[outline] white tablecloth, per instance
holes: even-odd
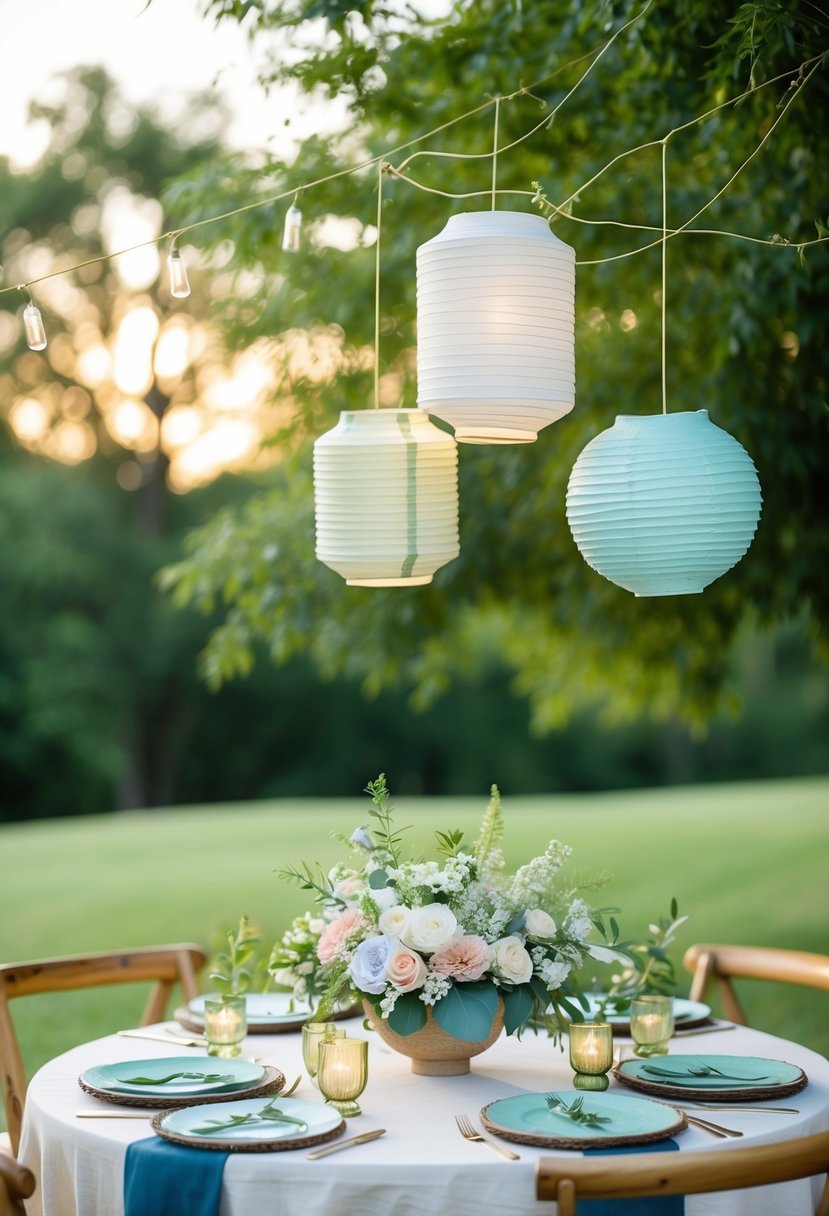
[[[266,1154],[232,1154],[225,1165],[221,1216],[260,1216],[277,1210],[284,1216],[481,1216],[550,1216],[556,1206],[535,1201],[535,1160],[553,1152],[514,1144],[522,1159],[511,1163],[460,1137],[452,1116],[465,1113],[476,1121],[481,1107],[495,1099],[526,1091],[573,1088],[567,1055],[543,1036],[525,1035],[521,1041],[503,1036],[489,1050],[472,1060],[472,1074],[448,1079],[413,1076],[409,1060],[392,1052],[357,1020],[346,1023],[347,1034],[369,1038],[369,1083],[361,1099],[363,1116],[350,1120],[346,1136],[381,1126],[388,1131],[382,1139],[318,1161],[308,1161],[304,1150]],[[119,1110],[82,1092],[77,1076],[93,1064],[190,1054],[179,1046],[112,1035],[72,1050],[45,1065],[33,1078],[28,1091],[20,1158],[36,1175],[39,1189],[26,1207],[31,1216],[123,1216],[122,1185],[126,1144],[152,1134],[148,1124],[137,1120],[78,1119],[78,1109]],[[738,1028],[717,1033],[673,1039],[671,1053],[743,1054],[785,1060],[801,1066],[810,1078],[808,1087],[784,1104],[799,1108],[799,1115],[753,1114],[730,1108],[710,1117],[744,1132],[742,1140],[720,1140],[692,1127],[678,1136],[681,1151],[705,1148],[726,1152],[735,1144],[766,1143],[829,1129],[829,1061],[805,1048],[753,1030]],[[686,1216],[812,1216],[821,1183],[804,1180],[773,1187],[686,1199]],[[302,1072],[303,1080],[296,1096],[322,1101],[303,1071],[299,1033],[249,1037],[244,1049],[283,1070],[289,1084]]]

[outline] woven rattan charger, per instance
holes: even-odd
[[[617,1065],[613,1070],[613,1074],[621,1084],[650,1096],[672,1098],[680,1101],[699,1100],[721,1103],[767,1100],[792,1096],[800,1091],[809,1083],[805,1071],[795,1080],[770,1086],[759,1086],[707,1089],[703,1087],[679,1086],[629,1075],[621,1071],[621,1065]]]
[[[89,1085],[79,1078],[78,1082],[82,1090],[95,1097],[112,1104],[169,1111],[195,1105],[218,1103],[278,1094],[285,1086],[285,1076],[281,1071],[271,1066],[264,1066],[264,1075],[260,1081],[249,1087],[221,1093],[193,1095],[176,1097],[166,1096],[135,1095],[99,1089]]]

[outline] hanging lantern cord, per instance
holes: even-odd
[[[379,410],[380,402],[379,384],[380,374],[379,356],[380,348],[380,284],[381,252],[382,200],[383,175],[391,168],[386,162],[381,160],[378,164],[376,233],[375,268],[375,323],[374,346],[374,408]]]
[[[661,343],[662,387],[662,411],[663,415],[667,413],[667,379],[666,356],[666,280],[667,246],[668,237],[667,220],[667,148],[669,136],[662,138],[661,145],[662,186],[662,233],[661,284]]]
[[[491,202],[491,208],[494,212],[496,205],[497,158],[498,152],[499,124],[501,97],[496,95],[494,109],[494,129],[492,163]]]

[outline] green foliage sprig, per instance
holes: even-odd
[[[242,916],[236,931],[229,930],[226,935],[227,948],[215,955],[211,962],[210,978],[216,981],[219,991],[228,996],[242,995],[249,990],[254,978],[259,947],[261,940],[256,930],[251,927],[247,916]]]
[[[368,783],[364,791],[371,797],[373,805],[369,813],[375,822],[375,835],[378,848],[387,853],[391,864],[396,867],[400,864],[400,847],[402,840],[402,833],[405,829],[396,830],[393,821],[393,808],[390,802],[390,797],[385,774],[381,773],[377,779]]]
[[[688,916],[679,916],[677,899],[671,901],[669,917],[660,917],[658,923],[649,925],[650,936],[645,942],[637,944],[625,943],[625,949],[633,961],[633,966],[625,969],[614,981],[608,993],[614,998],[614,1005],[619,1008],[622,1001],[626,1002],[643,992],[650,992],[671,995],[676,992],[676,979],[674,966],[667,952],[676,939],[677,931],[688,920]],[[611,917],[611,928],[618,928]]]
[[[548,1108],[554,1113],[569,1119],[573,1122],[583,1126],[598,1126],[612,1121],[610,1116],[599,1115],[598,1113],[584,1110],[584,1096],[579,1096],[568,1106],[557,1094],[547,1094],[546,1101]]]
[[[500,791],[494,783],[491,787],[490,798],[481,825],[480,832],[474,846],[474,858],[479,875],[483,874],[492,867],[495,860],[495,851],[500,845],[504,831],[504,823],[501,802]]]

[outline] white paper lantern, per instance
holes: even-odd
[[[539,430],[560,418],[574,407],[575,251],[552,234],[546,220],[536,215],[504,211],[487,211],[451,216],[442,232],[417,250],[418,407],[450,423],[458,441],[473,443],[515,443],[535,441]]]
[[[759,520],[762,500],[756,469],[746,450],[730,435],[710,422],[707,410],[662,415],[618,416],[613,426],[588,443],[573,467],[567,490],[567,519],[575,541],[586,562],[602,576],[640,597],[697,593],[736,564],[749,548]]]
[[[316,517],[316,552],[318,559],[341,575],[348,585],[378,587],[423,585],[431,582],[434,572],[459,554],[458,515],[457,447],[453,438],[416,409],[371,409],[341,413],[338,425],[315,441],[313,458]]]

